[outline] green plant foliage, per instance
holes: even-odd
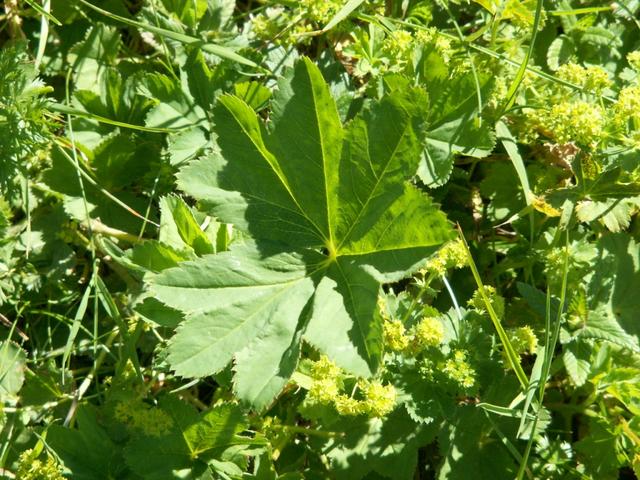
[[[44,117],[44,101],[42,96],[50,90],[44,83],[37,78],[37,72],[30,63],[28,55],[23,45],[4,47],[0,53],[0,127],[4,133],[0,137],[0,187],[4,192],[13,187],[16,175],[26,172],[27,162],[32,160],[38,151],[45,148],[48,137],[48,123]]]
[[[24,382],[24,372],[26,363],[25,352],[18,346],[6,340],[0,343],[0,399],[6,401],[16,395],[20,390]]]
[[[157,418],[165,418],[165,432],[154,428],[159,420],[147,414],[148,418],[141,426],[147,429],[140,435],[133,438],[125,449],[125,459],[131,470],[141,477],[147,479],[162,479],[170,477],[174,471],[187,471],[194,478],[216,478],[208,472],[207,464],[211,464],[215,472],[222,473],[230,471],[237,474],[243,471],[230,459],[256,454],[256,450],[266,445],[263,439],[239,435],[247,426],[241,411],[237,406],[222,405],[200,415],[188,406],[167,398],[160,405],[160,410],[164,415]]]
[[[205,376],[221,370],[235,354],[235,389],[239,396],[260,408],[266,406],[285,384],[296,365],[301,337],[333,358],[340,366],[360,375],[370,375],[378,369],[381,352],[381,328],[374,314],[380,279],[392,278],[409,270],[439,244],[452,237],[444,217],[424,195],[406,182],[406,172],[415,170],[421,149],[417,137],[422,119],[413,107],[418,91],[387,98],[350,122],[344,131],[333,102],[319,71],[307,60],[299,62],[291,78],[281,83],[275,99],[273,124],[265,139],[253,109],[235,97],[223,97],[214,114],[220,154],[197,161],[181,170],[179,184],[215,216],[248,231],[259,243],[164,272],[153,280],[153,292],[161,301],[190,314],[169,346],[169,361],[181,376]],[[227,299],[229,307],[212,300],[213,296]],[[194,309],[196,298],[208,300]],[[249,178],[245,173],[250,167],[256,173]],[[331,318],[331,332],[327,328],[326,318]]]
[[[591,308],[595,310],[602,309],[603,315],[610,323],[618,322],[630,335],[635,336],[636,349],[640,331],[634,317],[636,297],[631,293],[637,290],[640,280],[640,263],[638,246],[635,240],[624,234],[604,236],[598,244],[598,259],[596,265],[596,271],[590,285],[589,293],[592,303]],[[615,337],[621,340],[626,337],[618,333]]]
[[[89,478],[104,479],[121,475],[125,469],[121,452],[98,422],[96,411],[88,407],[81,409],[78,413],[78,430],[73,430],[57,425],[51,427],[48,433],[48,442],[61,459],[65,466],[71,470],[77,478]]]
[[[477,158],[487,157],[493,150],[495,145],[495,135],[490,124],[481,120],[473,75],[468,74],[451,79],[444,77],[428,78],[427,83],[431,103],[429,111],[429,130],[426,136],[426,150],[417,171],[418,176],[428,186],[440,186],[447,181],[453,168],[455,154],[462,154]],[[484,84],[481,89],[484,93],[488,92],[488,80],[484,80]]]
[[[0,17],[0,477],[22,479],[389,480],[624,480],[640,477],[640,303],[640,1],[591,1],[262,0],[258,2],[223,0],[5,0]]]

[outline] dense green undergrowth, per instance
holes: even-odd
[[[0,17],[0,479],[88,479],[633,479],[640,474],[640,2],[554,1],[430,1],[8,0]]]

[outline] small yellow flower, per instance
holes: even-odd
[[[320,379],[314,381],[308,393],[307,397],[311,402],[326,405],[333,403],[340,394],[340,389],[337,383],[334,379]]]
[[[568,63],[559,67],[557,74],[562,79],[582,87],[589,92],[599,93],[604,89],[610,86],[611,82],[607,73],[602,67],[594,66],[583,67],[574,63]]]
[[[364,403],[346,395],[341,395],[335,399],[335,406],[336,410],[340,415],[351,416],[356,416],[365,413]]]
[[[509,331],[510,340],[515,351],[519,354],[531,354],[535,353],[538,344],[538,340],[533,330],[530,326],[523,326]]]
[[[640,50],[635,50],[637,51],[630,52],[627,56],[627,60],[629,64],[632,68],[638,72],[640,72]]]
[[[333,0],[301,0],[299,3],[301,12],[305,14],[306,17],[315,22],[323,24],[335,15],[342,6],[341,2]]]
[[[360,381],[359,385],[366,399],[364,403],[366,407],[366,413],[373,417],[381,417],[387,415],[394,409],[396,400],[396,391],[392,384],[384,385],[378,382]]]
[[[383,325],[384,337],[385,344],[391,351],[400,352],[406,349],[409,344],[409,338],[405,335],[406,331],[404,326],[400,320],[396,319],[393,320],[385,321]]]
[[[15,478],[18,480],[64,480],[61,467],[59,466],[54,458],[48,455],[46,461],[38,459],[39,454],[30,449],[25,451],[20,455],[18,467]]]
[[[414,340],[416,344],[420,349],[437,346],[444,340],[444,329],[441,321],[434,317],[424,317],[413,329]]]
[[[465,247],[461,240],[457,239],[446,243],[428,260],[425,266],[425,270],[435,273],[439,276],[444,276],[448,268],[462,268],[467,265],[468,259]]]
[[[445,363],[443,371],[450,379],[454,381],[460,386],[465,389],[472,388],[475,384],[475,377],[476,373],[475,371],[466,360],[467,353],[462,350],[457,350],[453,352],[453,358],[448,359]]]
[[[498,318],[503,318],[505,310],[504,298],[498,294],[495,288],[491,286],[485,285],[484,288],[485,293],[488,298],[491,305]],[[485,302],[479,289],[474,292],[472,298],[468,301],[468,305],[475,309],[477,312],[482,314],[487,313]]]
[[[316,379],[335,379],[340,375],[341,371],[339,367],[325,355],[321,355],[318,361],[314,362],[311,367],[311,375]]]
[[[564,102],[554,105],[549,113],[547,121],[546,129],[558,143],[566,143],[572,141],[586,145],[592,145],[597,143],[604,133],[605,121],[604,113],[601,106],[582,101]]]
[[[434,39],[437,34],[437,30],[434,28],[427,28],[429,29],[418,30],[415,35],[416,42],[422,45],[426,45],[432,43]]]
[[[626,121],[628,119],[633,117],[638,118],[640,117],[640,86],[631,86],[622,89],[619,94],[615,107],[616,116],[621,119]]]

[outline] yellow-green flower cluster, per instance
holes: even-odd
[[[378,417],[387,415],[395,407],[396,393],[395,388],[391,385],[384,385],[377,381],[359,380],[357,384],[360,394],[358,398],[343,393],[344,384],[341,370],[325,356],[323,356],[311,366],[311,374],[313,378],[313,382],[307,394],[307,401],[314,404],[333,406],[340,415],[354,416],[359,415],[367,415],[371,417]]]
[[[421,46],[432,46],[439,55],[441,56],[445,63],[449,63],[454,51],[451,44],[451,41],[447,38],[438,34],[437,28],[419,29],[415,34],[415,42]]]
[[[67,221],[62,224],[60,229],[57,234],[58,238],[60,238],[63,242],[68,243],[72,243],[76,239],[77,235],[77,223],[71,221]]]
[[[348,416],[355,416],[365,414],[364,402],[361,401],[347,395],[343,394],[335,398],[334,406],[339,415]]]
[[[35,451],[30,449],[25,451],[20,455],[18,468],[16,474],[16,480],[64,480],[61,467],[57,463],[54,458],[48,455],[45,462],[37,458],[40,455]]]
[[[487,106],[492,109],[497,109],[507,97],[509,87],[507,83],[507,78],[503,76],[497,76],[494,81],[493,88],[487,101]]]
[[[414,45],[414,40],[412,34],[405,30],[395,30],[388,35],[385,39],[383,49],[386,53],[393,54],[400,57],[407,57],[413,51]]]
[[[444,365],[443,371],[447,376],[461,387],[465,389],[472,388],[475,384],[475,380],[476,372],[470,365],[467,360],[467,353],[463,350],[455,350],[453,353],[452,358],[447,359]]]
[[[311,375],[314,379],[308,394],[309,399],[316,403],[324,404],[331,404],[340,394],[342,383],[340,380],[341,369],[334,363],[327,356],[323,355],[320,359],[312,364],[311,369]]]
[[[299,5],[302,12],[308,19],[321,24],[327,23],[339,10],[342,6],[341,2],[333,0],[300,0]]]
[[[251,27],[254,34],[258,37],[263,39],[274,38],[280,33],[281,28],[270,18],[285,14],[284,8],[268,8],[262,13],[257,15],[251,19]]]
[[[630,52],[627,56],[627,60],[629,64],[635,71],[640,72],[640,50],[635,50],[637,51]]]
[[[303,21],[302,17],[295,17],[292,12],[281,7],[269,7],[261,13],[252,18],[251,27],[253,34],[258,38],[267,41],[272,41],[279,45],[288,46],[292,46],[298,44],[307,44],[311,42],[311,37],[305,34],[314,30],[314,26],[310,22]]]
[[[341,369],[325,355],[322,355],[318,361],[313,362],[311,369],[312,376],[315,378],[329,378],[333,379],[338,377],[341,373]]]
[[[488,298],[491,305],[498,318],[503,318],[505,310],[504,298],[498,294],[495,288],[488,285],[484,285],[484,289],[485,293]],[[479,288],[477,289],[470,300],[468,301],[468,305],[477,311],[478,313],[483,314],[487,313],[487,310],[484,299]]]
[[[415,356],[424,350],[429,347],[435,347],[441,344],[444,338],[444,328],[440,320],[433,316],[426,315],[408,331],[400,320],[396,319],[390,320],[385,320],[383,325],[385,344],[388,349],[395,352],[401,352],[411,356]]]
[[[438,366],[438,364],[433,361],[429,358],[423,358],[417,363],[418,369],[423,378],[430,381],[434,379],[436,372],[441,372],[442,365]]]
[[[405,30],[395,30],[387,35],[383,43],[382,51],[388,59],[387,66],[388,71],[395,72],[402,71],[405,67],[411,63],[415,46],[415,42],[411,33]]]
[[[272,438],[277,436],[281,432],[283,428],[282,423],[279,417],[275,416],[267,416],[262,418],[260,427],[260,431],[268,438]]]
[[[396,398],[396,391],[392,384],[384,385],[380,382],[361,380],[358,384],[365,398],[363,405],[364,412],[371,417],[381,417],[390,413],[395,406]]]
[[[423,45],[427,45],[434,42],[437,35],[437,29],[433,28],[429,28],[425,29],[421,29],[415,32],[415,39],[418,44]]]
[[[421,350],[427,347],[434,347],[441,344],[444,338],[444,329],[440,320],[434,317],[425,316],[422,320],[412,328],[413,340],[413,344],[420,350]]]
[[[582,101],[564,102],[554,105],[549,112],[544,126],[546,131],[559,143],[565,143],[573,141],[583,145],[595,145],[604,133],[605,123],[605,116],[602,108],[598,105]]]
[[[409,346],[410,340],[406,333],[405,327],[401,321],[397,319],[383,321],[384,342],[387,348],[392,351],[399,352],[404,351]]]
[[[314,380],[308,394],[309,398],[316,402],[324,405],[332,403],[340,394],[340,389],[335,379],[325,378],[323,379],[318,379]]]
[[[593,66],[583,67],[575,63],[567,63],[559,68],[557,73],[560,78],[574,84],[582,87],[587,91],[595,93],[599,93],[612,84],[607,73],[601,66]]]
[[[622,89],[619,94],[615,107],[615,114],[617,119],[625,122],[631,118],[640,118],[640,86],[630,86]]]
[[[428,272],[437,274],[439,276],[444,276],[448,268],[462,268],[467,265],[468,259],[465,247],[461,240],[459,239],[444,244],[433,257],[428,260],[424,268]]]
[[[134,429],[142,431],[146,435],[159,437],[168,432],[173,425],[173,421],[167,413],[156,407],[151,407],[140,400],[136,400],[131,402],[120,402],[116,405],[114,415],[116,419],[126,424]]]
[[[517,354],[534,354],[538,345],[538,340],[533,329],[529,326],[523,326],[510,330],[509,335],[510,341]]]
[[[562,280],[566,260],[569,274],[569,282],[571,282],[573,272],[579,272],[580,265],[577,262],[572,250],[563,246],[561,247],[555,247],[546,251],[543,259],[545,264],[544,271],[547,277],[547,281],[552,284],[559,284]]]

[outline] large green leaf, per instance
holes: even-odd
[[[72,49],[72,54],[74,54],[75,60],[73,67],[75,72],[75,88],[78,90],[86,90],[95,91],[100,86],[108,66],[115,63],[118,52],[121,47],[121,40],[119,32],[115,28],[107,26],[103,24],[97,23],[86,34],[84,40],[76,45]]]
[[[582,386],[588,378],[591,368],[591,357],[592,345],[584,341],[577,340],[564,345],[562,358],[566,371],[573,383],[577,386]]]
[[[98,421],[97,411],[93,408],[88,406],[81,406],[78,411],[77,416],[78,429],[72,429],[57,425],[51,425],[47,431],[47,445],[52,448],[56,455],[73,474],[71,478],[79,480],[104,480],[116,478],[123,478],[125,468],[120,449],[114,444]]]
[[[480,480],[498,478],[515,478],[517,469],[515,463],[508,450],[497,438],[491,438],[497,429],[494,425],[499,422],[501,431],[508,425],[509,419],[503,418],[494,418],[492,424],[488,418],[480,414],[477,408],[473,406],[460,406],[456,412],[456,418],[452,421],[447,423],[438,438],[438,444],[442,458],[442,462],[437,479],[442,480],[456,478],[466,478],[469,472],[473,472],[472,478]]]
[[[600,332],[606,332],[611,336],[610,340],[623,346],[637,350],[640,333],[640,325],[637,319],[637,313],[640,306],[640,300],[637,293],[640,289],[640,250],[636,241],[628,234],[619,233],[603,236],[598,242],[598,248],[599,254],[594,269],[595,273],[591,280],[589,287],[589,301],[591,309],[595,311],[589,318],[594,318],[595,323],[591,324],[592,330],[596,329]]]
[[[455,78],[437,77],[428,79],[430,99],[434,99],[429,114],[429,128],[426,134],[426,147],[416,173],[427,186],[436,187],[443,185],[449,178],[453,168],[454,155],[460,154],[482,159],[492,153],[495,145],[495,135],[493,126],[486,122],[480,124],[480,115],[478,109],[477,89],[473,75],[469,73]],[[481,97],[486,99],[491,81],[486,78],[481,78]]]
[[[265,443],[261,436],[251,437],[240,435],[247,427],[245,418],[238,405],[222,404],[200,413],[191,406],[173,397],[167,396],[160,401],[160,409],[171,420],[166,430],[156,435],[136,435],[125,447],[125,459],[128,466],[140,477],[148,480],[176,478],[175,472],[181,472],[180,478],[207,480],[220,477],[213,475],[207,464],[214,460],[222,457],[224,450],[235,446],[239,448],[260,447]]]
[[[165,271],[152,281],[152,290],[161,301],[188,314],[169,347],[169,361],[179,375],[193,377],[215,374],[235,358],[235,393],[258,408],[265,407],[284,386],[297,363],[301,337],[332,357],[340,366],[363,377],[375,372],[380,362],[382,339],[381,323],[375,314],[380,282],[397,280],[414,268],[439,245],[453,236],[445,217],[430,200],[407,181],[416,171],[422,148],[420,141],[426,99],[419,89],[396,92],[366,110],[345,126],[341,125],[335,103],[319,70],[306,58],[297,64],[293,73],[279,83],[268,130],[251,107],[235,96],[222,96],[213,113],[219,149],[214,155],[191,163],[178,174],[179,186],[213,216],[246,231],[257,241]]]
[[[337,479],[390,478],[398,480],[415,478],[418,457],[417,453],[420,446],[426,444],[435,437],[437,425],[430,426],[418,425],[401,409],[397,409],[386,418],[360,419],[341,422],[336,431],[343,434],[332,437],[324,447],[331,465],[332,476]]]
[[[26,366],[26,356],[24,350],[17,345],[9,341],[5,340],[0,342],[0,402],[4,402],[9,398],[15,396],[20,390],[24,382],[24,374]]]

